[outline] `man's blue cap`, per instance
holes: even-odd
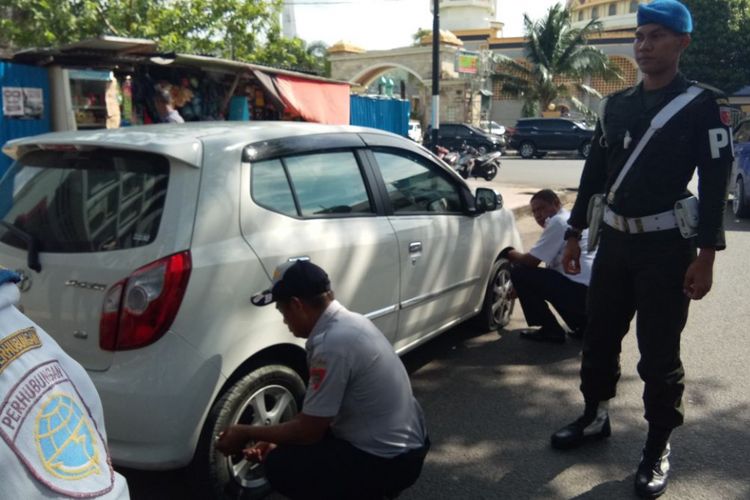
[[[692,17],[687,7],[677,0],[654,0],[648,4],[641,3],[638,8],[637,15],[637,25],[639,26],[652,23],[661,25],[678,33],[691,33],[693,28]]]

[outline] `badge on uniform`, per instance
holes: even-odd
[[[726,106],[722,106],[719,108],[720,112],[720,119],[723,125],[729,127],[731,124],[732,118],[731,120],[732,114],[732,108]]]
[[[10,389],[0,405],[0,435],[19,457],[33,477],[56,493],[71,497],[84,498],[100,496],[110,491],[114,484],[114,477],[105,443],[90,413],[64,369],[57,361],[49,361],[30,370]]]
[[[320,387],[326,375],[327,371],[326,364],[324,360],[314,359],[311,367],[309,371],[309,384],[312,389],[317,391]]]

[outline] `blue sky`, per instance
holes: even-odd
[[[411,45],[412,36],[419,28],[432,29],[432,18],[430,7],[432,0],[287,0],[295,5],[295,13],[298,36],[308,42],[321,41],[331,45],[341,40],[346,40],[369,50],[380,50]],[[504,36],[520,36],[522,32],[522,13],[528,13],[531,18],[541,17],[551,5],[555,4],[559,0],[498,0],[497,20],[505,23]]]

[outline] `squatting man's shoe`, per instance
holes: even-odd
[[[604,401],[599,403],[595,409],[587,408],[583,415],[575,421],[554,433],[551,437],[551,444],[553,448],[560,449],[569,449],[577,447],[586,442],[605,438],[611,436],[611,428],[608,413],[608,402]]]
[[[553,330],[549,328],[542,327],[537,329],[528,329],[520,332],[520,337],[524,339],[540,342],[559,343],[565,343],[565,333],[562,329],[558,330]]]
[[[656,457],[647,457],[645,449],[636,473],[635,480],[635,490],[638,496],[642,498],[655,498],[661,495],[666,491],[668,483],[668,475],[670,467],[668,458],[671,450],[668,442],[662,454],[656,454]]]

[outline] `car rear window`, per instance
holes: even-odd
[[[86,151],[35,151],[25,155],[13,164],[0,182],[0,219],[6,224],[0,224],[0,242],[19,248],[28,248],[17,230],[12,232],[4,225],[11,224],[36,240],[40,251],[71,253],[111,251],[147,245],[156,238],[162,216],[168,183],[169,164],[166,158],[154,154],[107,149],[93,149]]]

